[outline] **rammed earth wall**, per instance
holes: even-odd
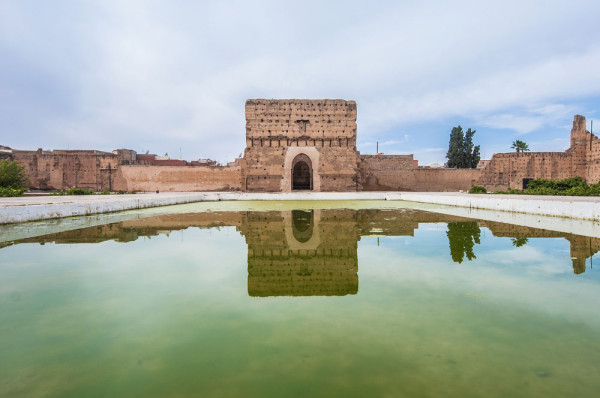
[[[97,190],[109,190],[114,188],[115,183],[121,184],[125,182],[119,180],[118,171],[120,164],[120,157],[111,153],[92,150],[83,150],[27,151],[13,150],[12,157],[21,165],[25,167],[24,172],[29,180],[29,187],[46,190],[71,188],[76,187]]]
[[[475,169],[441,169],[417,168],[412,155],[361,155],[360,172],[360,178],[362,190],[367,191],[440,191],[438,192],[467,190],[474,185],[481,174],[481,170]]]
[[[246,101],[246,147],[244,155],[246,162],[244,189],[253,192],[290,192],[293,188],[294,167],[300,159],[309,167],[312,191],[359,191],[357,178],[359,155],[356,149],[356,105],[355,101],[335,100],[276,100],[254,99]]]
[[[476,183],[484,186],[489,190],[523,189],[524,185],[528,179],[544,178],[553,180],[579,176],[590,184],[597,183],[600,179],[600,142],[596,136],[586,130],[586,118],[580,115],[575,115],[573,123],[573,127],[571,131],[571,147],[564,152],[547,152],[509,153],[495,154],[484,169],[481,176]]]
[[[418,168],[412,155],[360,155],[356,148],[357,130],[357,108],[355,102],[338,99],[312,100],[286,99],[282,100],[252,99],[245,103],[246,127],[246,146],[243,158],[228,166],[192,166],[182,160],[162,161],[161,165],[142,164],[144,155],[135,160],[135,152],[130,150],[118,150],[113,153],[92,150],[42,151],[23,151],[2,147],[2,154],[13,158],[23,165],[31,187],[37,189],[89,188],[94,190],[161,191],[218,191],[289,192],[293,190],[321,192],[384,191],[454,191],[467,190],[474,185],[484,185],[489,191],[513,189],[522,189],[528,180],[537,178],[556,179],[579,176],[591,184],[600,181],[600,139],[586,130],[586,118],[576,114],[573,123],[570,148],[564,152],[496,153],[483,169],[440,169]]]
[[[197,167],[181,166],[135,166],[122,166],[119,170],[121,183],[115,186],[115,190],[132,191],[172,191],[176,192],[199,191],[241,191],[241,166],[201,166]]]

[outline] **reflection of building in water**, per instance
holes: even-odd
[[[458,262],[475,258],[476,250],[480,235],[480,227],[487,227],[494,236],[514,238],[513,244],[517,247],[528,243],[526,238],[566,238],[569,242],[574,274],[585,273],[587,259],[600,250],[600,239],[488,221],[480,221],[441,214],[412,210],[318,210],[306,211],[296,210],[284,212],[227,212],[179,214],[170,214],[68,231],[10,242],[0,243],[0,247],[29,242],[90,243],[112,240],[123,242],[133,241],[141,237],[149,237],[191,227],[206,228],[233,226],[244,236],[248,246],[248,291],[251,296],[302,295],[339,295],[356,294],[358,290],[358,273],[357,242],[364,236],[413,236],[416,229],[423,223],[448,223],[447,235],[453,260]]]
[[[501,237],[526,238],[530,237],[543,238],[566,238],[570,243],[570,255],[572,262],[574,274],[580,274],[585,272],[587,259],[591,257],[600,250],[600,239],[571,234],[567,234],[560,232],[539,229],[519,226],[496,222],[485,222],[485,225],[490,229],[494,236]]]
[[[248,245],[248,292],[250,296],[304,296],[319,295],[324,296],[356,294],[358,290],[358,274],[357,243],[359,236],[357,225],[349,211],[294,210],[285,212],[248,213],[241,228]]]

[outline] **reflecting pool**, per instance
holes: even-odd
[[[411,209],[298,209],[279,211],[176,212],[0,243],[0,396],[21,397],[195,396],[226,397],[236,396],[517,397],[596,397],[600,388],[600,278],[593,264],[600,247],[600,239]]]

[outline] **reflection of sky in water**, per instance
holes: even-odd
[[[587,269],[583,274],[573,275],[569,241],[563,238],[529,238],[527,244],[521,247],[514,247],[510,238],[493,236],[487,228],[481,228],[481,243],[474,246],[475,259],[471,261],[466,260],[459,264],[451,261],[448,242],[446,238],[447,223],[425,225],[415,230],[415,236],[379,237],[379,242],[374,238],[363,238],[359,244],[359,272],[361,279],[361,291],[368,288],[370,278],[390,283],[419,284],[428,289],[440,289],[479,296],[506,304],[529,308],[545,313],[558,315],[600,327],[600,318],[590,315],[600,313],[596,304],[600,300],[599,279],[598,272],[590,268],[590,259],[586,261]]]
[[[207,229],[189,228],[121,243],[110,240],[95,244],[20,244],[0,249],[0,396],[266,396],[596,396],[600,383],[594,376],[600,369],[600,346],[597,339],[600,323],[598,276],[588,265],[584,273],[573,275],[569,241],[563,238],[530,238],[527,244],[516,249],[508,237],[495,238],[488,228],[481,227],[481,243],[474,245],[475,260],[458,263],[451,261],[446,223],[420,224],[412,236],[362,237],[358,243],[358,293],[336,297],[249,297],[248,292],[248,245],[235,226]]]

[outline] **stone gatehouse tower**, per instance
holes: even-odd
[[[284,99],[280,100],[250,99],[245,103],[246,127],[246,148],[244,154],[245,166],[242,178],[243,190],[257,192],[287,192],[299,190],[322,191],[359,191],[358,172],[360,158],[356,148],[357,128],[356,124],[357,110],[355,101],[335,100],[302,100]]]

